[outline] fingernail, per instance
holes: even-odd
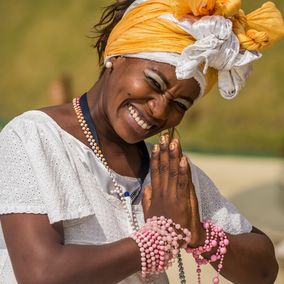
[[[160,143],[163,144],[164,144],[166,140],[164,135],[163,134],[160,138]]]
[[[171,142],[173,143],[170,143],[169,148],[172,152],[175,148],[175,143]]]
[[[178,145],[179,141],[176,137],[175,139],[174,137],[173,142],[177,144],[175,145]]]
[[[155,152],[159,151],[158,150],[158,145],[156,143],[153,147],[152,151]]]
[[[185,167],[187,165],[187,161],[186,157],[183,156],[181,159],[180,164],[181,167]]]

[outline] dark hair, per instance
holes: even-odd
[[[117,0],[112,4],[106,7],[105,7],[99,22],[95,25],[94,25],[93,29],[95,33],[95,37],[96,41],[92,46],[97,49],[99,60],[99,65],[103,67],[104,61],[104,53],[109,36],[112,30],[115,26],[121,19],[127,9],[135,0]]]

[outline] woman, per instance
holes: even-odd
[[[107,9],[97,27],[99,34],[96,46],[105,64],[99,79],[87,93],[68,104],[27,112],[11,121],[0,134],[0,180],[1,184],[0,199],[1,222],[6,244],[2,250],[0,283],[141,283],[148,281],[155,283],[169,283],[164,272],[174,259],[178,258],[181,283],[186,283],[179,251],[184,248],[196,260],[198,277],[200,282],[201,265],[211,263],[217,271],[212,283],[219,283],[219,273],[234,283],[274,283],[278,268],[272,243],[267,236],[253,226],[226,200],[219,193],[209,178],[183,155],[179,140],[162,134],[160,144],[152,146],[144,143],[144,139],[178,125],[186,112],[198,98],[205,95],[218,78],[219,90],[224,97],[233,98],[246,81],[252,62],[261,56],[258,50],[283,36],[283,22],[279,12],[272,3],[265,4],[262,8],[247,16],[240,10],[240,1],[213,1],[125,0],[116,2]],[[263,20],[263,14],[270,22]]]

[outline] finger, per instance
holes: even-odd
[[[179,158],[181,159],[182,155],[182,152],[180,140],[176,138],[177,147],[178,147]]]
[[[177,189],[177,198],[179,199],[183,199],[185,198],[189,200],[189,196],[190,197],[188,188],[189,178],[188,173],[189,175],[188,168],[188,164],[187,160],[185,156],[183,156],[180,161],[179,166],[178,184]]]
[[[193,184],[191,182],[189,185],[190,194],[189,203],[189,210],[191,218],[190,219],[190,227],[192,232],[194,232],[191,237],[191,240],[190,245],[194,247],[204,242],[205,237],[205,233],[201,224],[201,217],[200,219],[198,200],[196,194],[195,188]]]
[[[174,140],[170,143],[169,148],[169,173],[168,190],[169,190],[168,194],[170,198],[176,199],[177,197],[177,184],[179,172],[179,160],[180,162],[179,154],[179,150],[177,146],[177,144],[175,140]]]
[[[167,194],[168,186],[169,166],[169,139],[168,135],[162,135],[160,141],[160,163],[159,167],[160,173],[160,181],[162,192],[163,194]]]
[[[198,200],[196,194],[194,185],[191,182],[189,186],[190,195],[189,200],[190,198],[190,203],[191,213],[192,219],[194,223],[200,222],[199,208],[198,204]]]
[[[198,201],[195,189],[195,187],[192,181],[192,176],[190,164],[188,159],[187,158],[187,163],[189,182],[188,187],[190,204],[192,220],[195,224],[196,223],[200,222],[199,210]]]
[[[179,159],[181,159],[182,155],[182,152],[180,140],[176,138],[175,139],[174,137],[173,142],[175,142],[177,146]]]
[[[144,190],[142,201],[143,211],[144,211],[144,215],[147,216],[147,211],[148,213],[151,204],[152,196],[152,187],[149,185],[147,185]]]
[[[160,196],[160,190],[161,192],[160,185],[160,177],[159,168],[160,160],[159,162],[160,156],[160,148],[158,144],[155,144],[152,149],[152,152],[150,162],[150,170],[151,180],[151,184],[153,191],[153,197],[157,195],[158,196]]]
[[[192,174],[191,170],[190,163],[188,156],[184,156],[186,159],[188,172],[189,180],[189,182],[193,183],[192,182]]]

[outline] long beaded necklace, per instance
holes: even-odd
[[[114,190],[111,190],[111,194],[117,194],[124,208],[127,213],[127,217],[130,224],[133,232],[139,231],[139,226],[137,218],[135,214],[132,210],[131,202],[130,197],[128,192],[123,190],[119,184],[117,183],[116,179],[107,162],[97,142],[98,140],[97,134],[92,132],[87,122],[81,107],[80,102],[80,98],[73,98],[73,108],[74,110],[81,128],[91,148],[97,157],[102,163],[105,167],[111,179],[114,186]],[[178,263],[180,283],[182,284],[186,284],[186,282],[183,265],[181,254],[179,252],[178,257]],[[86,97],[86,94],[82,95]]]

